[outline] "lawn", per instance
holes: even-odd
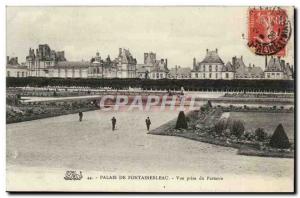
[[[294,114],[292,113],[273,113],[251,112],[230,112],[230,118],[233,119],[238,119],[244,121],[245,126],[246,130],[250,130],[255,131],[258,127],[263,128],[264,128],[267,133],[272,135],[274,131],[280,122],[282,124],[289,138],[289,139],[293,140],[294,138]]]

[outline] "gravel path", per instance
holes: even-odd
[[[208,144],[177,137],[151,135],[147,134],[145,120],[148,115],[152,123],[151,128],[157,127],[168,121],[177,117],[177,113],[171,112],[117,112],[104,112],[99,110],[84,113],[83,122],[78,122],[78,115],[74,114],[26,122],[7,125],[7,161],[8,179],[21,174],[37,174],[36,179],[41,179],[40,174],[44,176],[57,169],[62,170],[70,169],[94,171],[109,173],[146,174],[163,173],[173,175],[183,174],[223,176],[238,186],[242,180],[252,186],[239,186],[239,189],[255,189],[259,187],[254,181],[262,182],[266,180],[269,190],[291,190],[293,183],[293,159],[288,159],[253,157],[237,155],[235,149]],[[117,130],[113,132],[111,128],[111,116],[117,117]],[[198,185],[197,190],[217,190],[216,186],[201,187]],[[284,182],[281,188],[273,185]],[[20,182],[18,190],[23,188],[19,187],[27,184]],[[223,187],[225,191],[230,191],[230,188]],[[55,181],[51,180],[54,186]],[[11,186],[16,185],[12,182]]]

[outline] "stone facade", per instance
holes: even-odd
[[[156,54],[152,52],[148,52],[150,53],[144,53],[144,62],[143,64],[139,64],[137,69],[138,77],[143,78],[156,79],[160,79],[167,78],[168,72],[169,72],[168,65],[168,61],[167,59],[163,59],[157,60],[156,58]]]
[[[292,67],[289,63],[285,63],[285,61],[278,58],[271,57],[265,70],[264,75],[265,79],[280,80],[292,80],[293,78],[293,65]]]
[[[223,60],[219,57],[217,48],[216,50],[211,50],[211,51],[207,49],[205,58],[200,62],[197,63],[195,57],[193,63],[192,78],[201,79],[222,79],[222,72],[224,65],[225,67]]]
[[[251,64],[247,67],[244,62],[242,56],[239,58],[233,57],[231,63],[229,60],[225,65],[223,61],[219,56],[217,49],[211,51],[207,49],[205,58],[202,61],[197,63],[194,57],[193,63],[192,78],[197,79],[209,79],[216,80],[221,79],[225,80],[240,79],[264,79],[264,72],[261,68]]]
[[[29,71],[29,76],[48,77],[75,78],[136,78],[136,67],[137,61],[132,55],[129,50],[120,48],[118,57],[111,61],[109,54],[106,59],[102,59],[99,52],[96,53],[96,56],[91,59],[91,61],[67,61],[65,57],[64,51],[57,52],[53,50],[46,44],[44,45],[39,45],[39,48],[35,51],[30,48],[29,50],[29,54],[26,58],[26,65]]]
[[[18,62],[18,57],[14,57],[10,58],[11,57],[7,56],[6,71],[6,77],[25,77],[29,76],[29,72],[27,67],[24,65],[20,65]]]

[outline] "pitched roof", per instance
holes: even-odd
[[[261,67],[251,67],[251,69],[249,69],[249,70],[251,74],[251,75],[258,76],[263,76],[264,74],[264,72]]]
[[[138,72],[136,73],[143,73],[147,72],[147,69],[143,67],[138,67],[136,71]]]
[[[217,52],[217,50],[213,51],[207,51],[207,53],[205,57],[200,63],[200,64],[203,63],[217,63],[224,64],[224,63],[220,57],[219,56]]]
[[[183,76],[187,77],[191,75],[191,68],[187,67],[182,67],[184,68],[178,67],[180,68],[171,68],[169,71],[169,75],[173,77],[175,77],[177,73],[177,77],[178,76]]]
[[[280,72],[284,71],[282,69],[282,65],[280,64],[280,60],[278,58],[274,58],[272,57],[269,61],[269,62],[265,70],[267,72]]]
[[[222,67],[222,72],[234,72],[234,69],[231,63],[229,61],[226,63],[227,64]]]
[[[129,50],[125,49],[122,49],[121,53],[119,54],[119,58],[120,58],[122,63],[136,63],[136,58],[135,60]]]
[[[6,68],[15,69],[28,69],[27,66],[19,65],[20,64],[14,65],[10,64],[6,64]]]
[[[239,77],[246,78],[250,78],[251,76],[251,74],[248,67],[238,67],[236,70],[236,71],[235,75]]]
[[[244,62],[242,57],[240,58],[236,58],[235,64],[232,66],[236,69],[241,68],[239,67],[245,68],[246,66]]]
[[[60,62],[56,62],[58,63],[54,66],[57,67],[61,68],[72,67],[78,67],[78,68],[82,67],[86,68],[84,67],[88,67],[92,64],[88,61],[62,61]]]

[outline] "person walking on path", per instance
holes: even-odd
[[[111,119],[112,123],[112,130],[114,131],[115,130],[116,122],[116,118],[114,117]]]
[[[81,123],[83,115],[83,114],[80,110],[79,115],[79,120]]]
[[[151,123],[150,118],[148,116],[146,120],[145,120],[147,128],[148,132],[149,131]]]

